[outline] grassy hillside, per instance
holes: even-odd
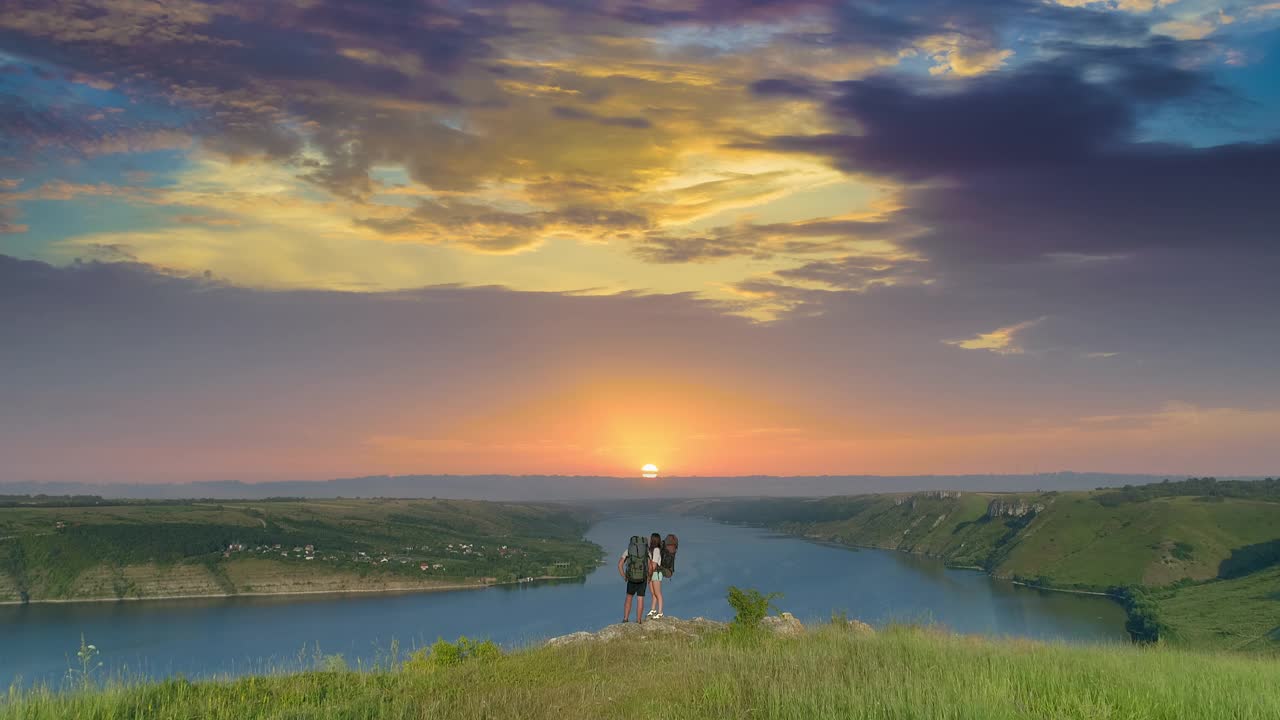
[[[1105,592],[1120,585],[1159,590],[1154,595],[1174,640],[1226,647],[1280,648],[1280,641],[1245,639],[1265,636],[1280,625],[1280,583],[1273,572],[1252,576],[1280,563],[1280,483],[1207,483],[1196,481],[1110,491],[1012,494],[942,492],[815,499],[709,500],[681,504],[681,510],[724,521],[757,524],[825,541],[914,552],[939,557],[956,566],[980,568],[996,576],[1053,588]],[[1255,614],[1226,612],[1214,632],[1203,632],[1203,619],[1218,611],[1216,606],[1228,598],[1238,599]]]
[[[1234,579],[1220,580],[1155,593],[1163,621],[1171,627],[1174,641],[1197,646],[1214,646],[1247,651],[1262,651],[1280,655],[1280,567],[1274,567]]]
[[[427,588],[473,582],[500,582],[526,577],[582,575],[598,561],[599,549],[581,539],[590,519],[581,512],[560,506],[444,500],[336,500],[137,502],[76,506],[0,507],[0,601],[162,597],[187,595]]]
[[[1130,646],[1087,647],[965,637],[903,626],[868,636],[833,624],[797,637],[725,634],[647,642],[622,640],[546,648],[444,664],[416,661],[372,672],[349,672],[336,657],[322,661],[326,671],[195,684],[179,680],[141,686],[94,689],[68,694],[14,692],[0,702],[0,718],[47,720],[66,718],[225,718],[229,720],[332,718],[510,718],[632,718],[674,720],[714,718],[1016,719],[1269,720],[1280,716],[1280,664],[1249,657]]]

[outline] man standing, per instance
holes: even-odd
[[[644,537],[637,535],[631,537],[627,550],[621,555],[617,566],[619,574],[627,584],[623,623],[628,623],[634,598],[639,597],[639,602],[636,611],[637,624],[643,622],[646,589],[652,570],[649,549]]]

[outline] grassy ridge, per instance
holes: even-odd
[[[133,687],[114,687],[69,694],[13,692],[0,706],[0,718],[224,718],[231,720],[330,718],[547,718],[633,718],[679,720],[734,717],[891,719],[940,718],[985,720],[1105,718],[1270,720],[1280,716],[1280,665],[1250,657],[1131,646],[1072,646],[958,636],[902,626],[867,636],[832,625],[795,638],[723,635],[645,643],[620,641],[531,650],[451,667],[400,666],[373,672],[332,671],[195,684],[179,680]]]
[[[48,600],[336,590],[423,587],[475,579],[503,581],[529,576],[582,574],[596,563],[599,550],[581,539],[590,517],[562,506],[445,500],[341,500],[137,502],[75,507],[0,507],[0,600]],[[293,549],[315,546],[312,560]],[[231,543],[243,544],[244,548],[224,554]],[[433,566],[426,573],[419,568],[421,561]]]
[[[1173,641],[1191,645],[1223,647],[1238,650],[1267,652],[1280,655],[1280,567],[1274,567],[1238,578],[1155,592],[1163,621],[1173,630]]]
[[[1280,534],[1280,503],[1230,498],[1219,502],[1203,502],[1191,497],[1163,497],[1144,502],[1106,506],[1094,501],[1089,493],[965,494],[942,497],[935,492],[907,496],[869,496],[815,500],[707,501],[685,504],[685,511],[709,515],[717,520],[761,524],[823,540],[927,554],[945,559],[957,566],[981,567],[1000,577],[1038,579],[1053,587],[1100,591],[1118,585],[1163,586],[1183,579],[1202,580],[1216,577],[1221,563],[1237,548],[1274,539]],[[1020,517],[987,516],[992,501],[1043,508]]]
[[[1150,490],[1128,488],[1120,491],[1012,494],[927,492],[910,495],[876,495],[819,499],[714,500],[682,503],[682,510],[724,521],[762,525],[816,539],[932,555],[956,566],[981,568],[991,574],[1051,588],[1104,592],[1119,586],[1148,588],[1176,642],[1280,652],[1280,575],[1265,571],[1280,558],[1280,502],[1262,492],[1276,483],[1259,483],[1257,487],[1198,482],[1192,486],[1228,494],[1189,496],[1175,494],[1184,483],[1161,484]],[[1203,630],[1210,617],[1213,631]]]

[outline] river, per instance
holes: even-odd
[[[668,615],[731,619],[724,592],[730,584],[784,594],[776,605],[806,621],[821,621],[839,611],[877,626],[894,621],[935,623],[960,632],[1085,642],[1121,641],[1125,638],[1123,610],[1109,599],[1027,589],[972,571],[945,568],[939,561],[889,551],[845,549],[762,531],[676,515],[611,516],[592,527],[587,536],[607,549],[606,563],[583,580],[446,592],[333,596],[295,596],[100,603],[48,604],[0,607],[0,688],[37,682],[58,683],[74,660],[81,635],[99,649],[103,675],[124,677],[225,676],[307,666],[317,654],[342,654],[351,667],[386,660],[394,639],[402,651],[446,637],[490,638],[510,648],[579,630],[594,630],[620,619],[624,591],[614,566],[630,535],[675,532],[682,539],[675,577],[665,585]]]

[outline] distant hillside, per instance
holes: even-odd
[[[948,491],[805,499],[711,500],[689,501],[677,506],[681,511],[727,522],[760,525],[819,540],[938,556],[955,566],[983,569],[993,575],[1049,588],[1110,593],[1129,586],[1158,606],[1158,619],[1169,639],[1226,647],[1267,647],[1280,638],[1280,577],[1263,573],[1280,564],[1280,483],[1269,481],[1242,484],[1199,481],[1095,492],[991,493]],[[1221,621],[1213,633],[1204,632],[1198,612],[1214,612]]]
[[[578,577],[596,565],[600,549],[582,538],[592,516],[585,510],[561,506],[449,500],[162,501],[98,502],[90,498],[64,500],[45,498],[38,506],[17,501],[0,509],[0,602],[143,598],[218,595],[455,588],[545,576]]]
[[[350,497],[441,498],[513,501],[584,501],[629,498],[765,497],[813,497],[873,493],[910,492],[961,487],[973,491],[1065,491],[1159,482],[1165,476],[1094,473],[1056,472],[1018,475],[933,475],[899,476],[852,475],[812,476],[665,477],[649,479],[595,476],[501,475],[432,475],[376,476],[316,481],[247,483],[232,481],[182,484],[90,483],[42,483],[0,482],[0,494],[99,495],[108,498],[161,499],[257,499],[275,497],[320,498]]]

